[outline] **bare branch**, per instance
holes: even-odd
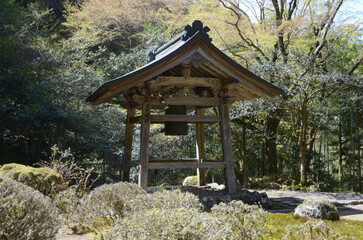
[[[363,55],[356,63],[348,73],[348,75],[352,75],[353,73],[359,66],[363,61]]]
[[[318,56],[318,55],[324,46],[325,46],[326,42],[326,37],[333,23],[335,17],[342,4],[344,0],[339,0],[336,7],[335,8],[328,19],[327,22],[324,23],[325,29],[324,27],[324,32],[320,41],[320,43],[316,49],[314,53],[314,56]]]

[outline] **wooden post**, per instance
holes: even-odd
[[[147,190],[148,185],[148,181],[149,149],[149,145],[150,123],[150,113],[151,107],[150,98],[149,94],[147,94],[144,99],[142,110],[141,130],[140,135],[140,155],[139,168],[138,185],[144,189]]]
[[[204,143],[205,139],[204,134],[204,124],[202,123],[196,123],[196,135],[197,139],[196,144],[196,157],[198,160],[198,162],[203,162],[203,161],[205,158],[205,152]],[[198,182],[198,186],[203,186],[206,184],[205,173],[205,169],[201,168],[198,168],[197,170]],[[203,115],[203,110],[201,109],[196,109],[196,115],[200,116]]]
[[[221,132],[221,138],[222,146],[223,158],[225,165],[225,176],[226,186],[228,193],[235,193],[236,191],[235,174],[234,172],[233,155],[231,139],[231,131],[229,121],[229,114],[228,109],[224,104],[225,100],[221,96],[220,102],[219,111],[221,118],[220,130]]]
[[[122,170],[122,175],[121,180],[124,181],[129,181],[130,169],[130,168],[126,163],[130,161],[131,161],[132,153],[132,145],[134,130],[134,123],[129,122],[135,115],[135,109],[133,108],[131,109],[127,109],[127,117],[126,124],[125,137],[124,156],[121,165],[120,174]]]
[[[246,147],[246,126],[245,119],[243,116],[242,120],[243,134],[243,188],[247,188],[248,186],[247,166],[247,162]],[[262,157],[263,155],[264,154],[262,150]]]

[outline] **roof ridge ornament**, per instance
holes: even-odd
[[[203,27],[203,23],[199,20],[195,20],[192,24],[192,26],[188,25],[183,29],[187,32],[180,38],[184,41],[188,40],[190,38],[196,34],[199,31],[203,38],[210,42],[213,40],[211,39],[207,33],[210,31],[210,28],[206,26]]]

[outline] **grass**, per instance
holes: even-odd
[[[266,225],[265,223],[266,229],[266,234],[264,235],[264,239],[282,239],[285,234],[285,230],[286,226],[291,225],[302,225],[309,220],[308,218],[294,217],[292,213],[286,213],[288,214],[280,213],[268,213],[267,218]],[[341,220],[338,221],[324,221],[328,227],[332,229],[334,233],[339,235],[341,237],[345,237],[342,239],[363,239],[363,221]]]

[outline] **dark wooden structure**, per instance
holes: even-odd
[[[128,180],[129,174],[129,167],[136,166],[139,171],[139,186],[146,189],[148,185],[148,169],[185,168],[198,168],[199,184],[204,186],[205,182],[204,171],[208,168],[224,168],[226,187],[231,194],[236,191],[228,107],[234,101],[249,100],[261,97],[272,97],[280,93],[280,89],[270,84],[239,65],[215,47],[207,33],[210,30],[199,21],[194,21],[192,26],[188,25],[182,33],[164,45],[149,54],[150,60],[146,65],[136,70],[105,83],[87,98],[87,101],[94,105],[103,103],[122,94],[125,100],[120,103],[127,111],[125,146],[123,161],[124,167],[123,180]],[[195,159],[188,159],[164,161],[149,161],[149,140],[150,124],[169,122],[184,122],[196,124],[197,138],[197,151]],[[204,142],[204,123],[220,123],[220,129],[223,154],[223,161],[214,161],[205,159]],[[151,109],[164,109],[171,105],[181,105],[194,110],[195,115],[151,115]],[[140,143],[140,156],[139,161],[131,161],[132,139],[134,132],[134,124],[141,124]],[[219,115],[204,115],[203,110],[210,107],[219,107]],[[135,109],[141,109],[141,116],[135,116]]]

